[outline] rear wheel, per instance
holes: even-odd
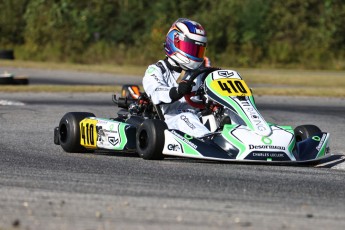
[[[136,145],[137,151],[140,157],[144,159],[151,160],[156,160],[163,159],[164,155],[162,153],[164,145],[165,138],[164,134],[164,130],[168,128],[165,122],[160,120],[146,120],[138,127],[136,137]]]
[[[59,143],[64,150],[64,151],[73,153],[80,152],[78,153],[92,152],[83,147],[80,143],[80,128],[79,124],[84,118],[89,117],[94,117],[96,116],[92,113],[84,112],[70,112],[66,114],[65,114],[60,121],[59,126],[59,133],[58,135]]]
[[[302,126],[298,126],[294,129],[294,133],[296,138],[296,142],[299,142],[311,137],[322,132],[319,127],[318,127],[314,125],[300,125]]]

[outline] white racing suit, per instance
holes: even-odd
[[[143,88],[154,104],[159,105],[165,118],[165,121],[169,129],[176,129],[194,137],[201,137],[211,132],[200,122],[198,115],[197,114],[198,110],[187,103],[183,97],[177,101],[173,102],[169,95],[169,92],[172,87],[178,87],[178,83],[175,81],[180,77],[180,72],[175,71],[173,68],[168,69],[167,58],[165,61],[161,60],[155,64],[148,66],[143,79]],[[194,91],[201,84],[197,77]]]

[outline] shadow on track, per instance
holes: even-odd
[[[320,161],[320,164],[319,164],[314,167],[321,168],[331,168],[341,163],[345,162],[345,155],[337,154],[335,154],[324,160]]]
[[[303,163],[295,162],[267,162],[245,161],[230,161],[232,162],[224,161],[218,161],[199,159],[195,159],[179,157],[169,156],[165,156],[165,159],[163,161],[177,162],[181,163],[186,162],[184,163],[209,164],[232,164],[255,165],[262,165],[281,166],[304,167],[328,168],[331,168],[341,163],[345,162],[345,155],[336,154],[330,156],[326,158],[320,159],[319,161],[307,162]],[[138,154],[134,152],[113,152],[98,150],[93,153],[94,155],[119,157],[130,158],[140,158]]]

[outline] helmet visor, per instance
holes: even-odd
[[[194,44],[196,43],[191,40],[187,41],[185,41],[178,39],[174,39],[174,43],[175,47],[187,54],[192,56],[196,58],[203,58],[205,54],[206,48],[207,47],[199,44]]]

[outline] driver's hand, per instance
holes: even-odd
[[[181,97],[185,95],[190,93],[192,90],[194,84],[192,83],[194,82],[191,82],[181,81],[178,86],[177,91],[177,92]]]
[[[179,87],[172,87],[169,92],[169,95],[172,100],[172,102],[176,101],[180,99],[185,95],[190,93],[191,92],[194,85],[194,82],[186,81],[181,81],[178,86]]]

